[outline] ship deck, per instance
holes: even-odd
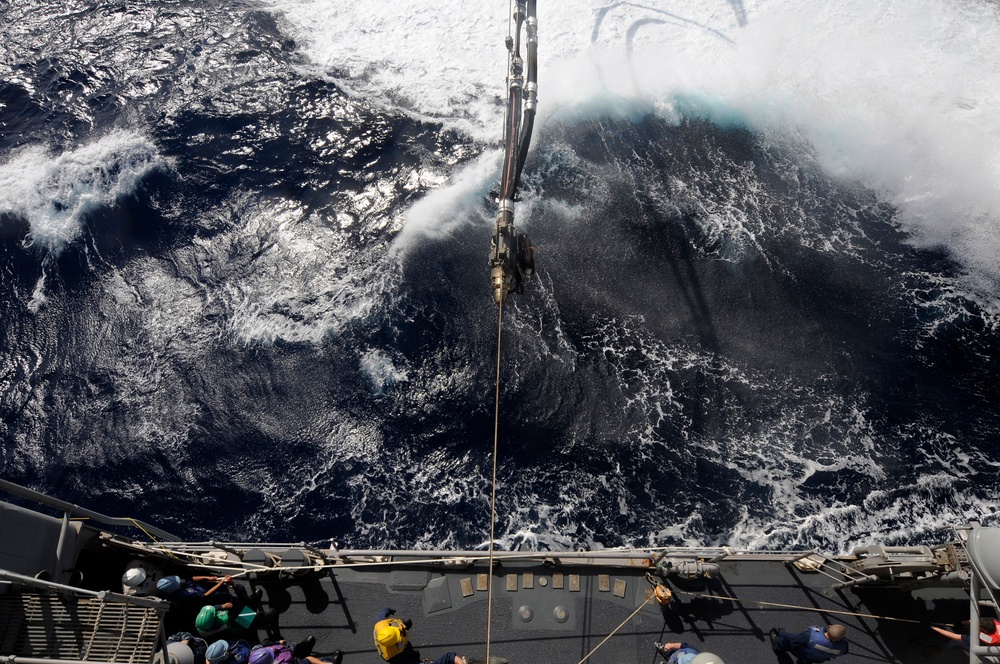
[[[674,599],[666,608],[646,600],[649,586],[643,569],[592,568],[579,575],[579,589],[570,589],[570,571],[559,572],[558,567],[523,564],[505,565],[494,577],[490,655],[514,662],[544,661],[553,663],[650,664],[661,660],[652,647],[654,642],[685,642],[699,650],[715,652],[728,664],[784,664],[793,660],[773,652],[767,635],[772,626],[798,631],[814,624],[845,624],[851,652],[839,661],[949,664],[969,661],[966,651],[948,647],[948,641],[930,630],[926,622],[953,623],[968,617],[968,595],[950,590],[901,591],[897,590],[823,592],[830,585],[802,575],[780,562],[742,562],[735,566],[723,565],[723,575],[715,581],[673,582]],[[412,618],[411,641],[424,657],[435,658],[449,650],[483,662],[486,654],[487,592],[476,588],[477,579],[487,568],[471,566],[465,569],[429,572],[342,571],[299,583],[265,585],[268,601],[279,609],[282,636],[293,642],[313,634],[317,639],[316,656],[328,657],[336,650],[342,650],[345,664],[380,661],[373,647],[372,628],[377,611],[386,606],[394,608],[398,617]]]
[[[726,664],[788,664],[792,659],[773,653],[767,635],[772,626],[797,631],[815,624],[841,623],[847,627],[850,652],[841,662],[957,664],[969,661],[969,655],[929,629],[928,623],[953,624],[969,617],[969,594],[963,585],[903,589],[861,585],[836,589],[837,578],[820,567],[791,564],[802,556],[724,551],[714,559],[684,550],[690,560],[717,564],[715,578],[667,575],[674,601],[662,608],[651,597],[651,552],[497,553],[491,576],[482,552],[460,552],[430,563],[431,552],[347,552],[290,545],[148,544],[0,503],[0,561],[9,581],[0,583],[6,613],[0,611],[0,656],[95,661],[135,661],[97,658],[78,646],[80,629],[61,636],[47,611],[59,609],[58,602],[42,603],[43,612],[32,618],[18,608],[18,594],[52,595],[32,579],[49,577],[89,593],[89,604],[106,601],[93,591],[121,592],[121,574],[137,562],[153,575],[235,572],[251,589],[263,588],[263,606],[276,609],[281,636],[292,643],[315,635],[314,655],[327,660],[340,649],[344,664],[378,663],[371,633],[377,613],[384,607],[394,607],[397,618],[411,618],[410,642],[431,661],[449,650],[483,663],[488,655],[514,662],[621,664],[653,664],[663,659],[653,649],[653,642],[681,642],[721,656]],[[164,632],[193,631],[193,615],[172,609],[164,618]],[[102,635],[109,648],[120,646],[120,633]],[[24,575],[12,582],[9,572]],[[71,614],[75,604],[62,602]],[[264,634],[247,634],[251,642]]]

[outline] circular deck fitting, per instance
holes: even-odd
[[[553,609],[553,616],[556,621],[560,623],[565,623],[568,618],[568,612],[565,607],[560,605]]]
[[[518,610],[518,616],[522,622],[528,622],[532,620],[533,616],[533,611],[528,605],[522,605]]]
[[[542,587],[546,587],[548,584],[548,579],[545,577],[540,577],[538,580],[539,585]]]
[[[309,574],[311,570],[307,568],[312,562],[303,551],[296,549],[289,549],[282,554],[280,560],[280,566],[283,567],[297,568],[282,572],[294,577],[301,577]]]

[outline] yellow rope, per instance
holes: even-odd
[[[502,322],[503,302],[501,298],[498,309],[497,357],[496,370],[495,407],[491,499],[491,512],[490,525],[488,579],[486,647],[486,661],[490,662],[492,613],[492,595],[494,551],[494,540],[496,509],[497,463],[500,390],[501,341],[502,333]]]
[[[578,664],[582,664],[609,640],[613,636],[620,630],[656,596],[651,594],[644,602],[617,627],[586,655],[580,660]]]
[[[133,518],[129,518],[129,520],[157,545],[167,553],[167,554],[176,559],[177,557],[175,554],[165,547],[150,533],[137,521]]]

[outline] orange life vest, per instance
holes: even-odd
[[[994,631],[991,635],[980,630],[980,643],[984,645],[1000,645],[1000,623],[996,620],[992,620],[994,627]]]

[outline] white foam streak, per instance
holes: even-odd
[[[21,150],[0,167],[0,212],[26,218],[30,225],[29,242],[41,246],[52,253],[58,253],[81,234],[84,218],[90,213],[136,191],[140,181],[153,170],[168,167],[168,162],[159,153],[154,143],[143,136],[132,132],[114,131],[90,144],[53,156],[40,146],[31,146]]]
[[[404,216],[403,227],[393,243],[392,252],[397,255],[404,254],[414,243],[427,238],[439,239],[448,236],[458,228],[469,223],[481,220],[482,202],[488,194],[489,188],[495,181],[501,165],[502,154],[498,151],[487,151],[472,162],[461,168],[452,176],[449,186],[431,191],[408,209]]]

